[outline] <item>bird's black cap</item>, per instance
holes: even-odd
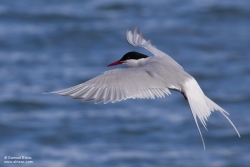
[[[134,51],[132,51],[127,53],[118,61],[125,61],[131,59],[137,60],[142,58],[146,58],[150,56],[148,56]]]

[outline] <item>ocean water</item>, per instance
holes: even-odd
[[[16,0],[12,1],[2,0],[0,4],[0,146],[0,166],[32,166],[41,167],[45,166],[62,167],[80,166],[87,167],[148,167],[152,166],[157,167],[169,166],[174,167],[250,167],[250,93],[249,89],[250,81],[250,1],[246,0],[236,1],[217,1],[213,0],[197,1],[171,0],[167,1],[157,0],[146,2],[141,0],[135,1],[130,0],[124,1],[106,0],[42,1]],[[42,94],[44,92],[62,89],[79,84],[100,74],[107,70],[126,67],[122,66],[107,67],[107,64],[119,59],[127,52],[134,50],[148,55],[152,54],[141,48],[134,48],[125,41],[125,32],[128,27],[133,29],[138,26],[146,39],[151,39],[153,44],[158,48],[173,57],[185,70],[196,78],[206,95],[230,113],[230,117],[240,132],[242,138],[238,138],[236,132],[224,117],[219,112],[214,112],[208,120],[208,131],[201,127],[207,150],[203,150],[202,142],[188,105],[180,93],[172,92],[172,95],[162,99],[148,100],[127,100],[116,103],[102,104],[86,103],[66,97]],[[30,162],[30,164],[6,164],[6,160],[14,163],[14,158],[25,155],[27,159],[16,159]]]

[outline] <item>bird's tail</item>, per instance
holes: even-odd
[[[232,122],[227,115],[230,115],[227,112],[211,100],[206,96],[204,94],[197,82],[194,78],[192,78],[183,85],[182,90],[185,94],[189,103],[190,108],[192,113],[199,132],[203,143],[204,148],[205,150],[205,145],[199,126],[197,120],[197,116],[201,122],[206,130],[207,130],[206,126],[206,122],[211,113],[216,110],[218,111],[229,121],[236,131],[239,137],[240,137],[240,135],[234,124]]]

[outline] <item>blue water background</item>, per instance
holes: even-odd
[[[223,1],[211,0],[198,1],[170,0],[166,1],[158,0],[151,1],[135,0],[120,1],[110,0],[59,1],[1,0],[0,5],[0,135],[0,166],[73,167],[152,167],[250,167],[250,90],[250,0],[231,1],[227,0]],[[171,56],[183,66],[185,70],[196,78],[205,94],[230,113],[230,117],[243,137],[238,138],[236,132],[224,117],[218,112],[213,113],[209,119],[208,126],[208,131],[201,127],[207,150],[203,151],[203,146],[188,105],[180,93],[172,92],[171,96],[162,99],[150,100],[128,100],[112,104],[94,104],[93,102],[83,103],[81,101],[55,95],[44,95],[43,92],[62,89],[79,84],[98,75],[107,70],[126,67],[107,67],[107,64],[117,60],[127,52],[133,50],[152,55],[144,49],[131,47],[125,40],[125,32],[128,27],[134,28],[138,26],[147,39],[151,39],[153,44]],[[34,164],[4,164],[4,156],[31,156]]]

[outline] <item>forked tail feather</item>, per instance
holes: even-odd
[[[240,138],[240,135],[237,129],[227,115],[229,115],[226,111],[219,106],[207,97],[204,94],[197,82],[194,78],[190,79],[182,86],[182,88],[184,93],[188,100],[191,111],[195,121],[197,127],[201,137],[204,148],[205,151],[205,143],[200,129],[198,123],[197,118],[197,116],[206,130],[207,130],[206,126],[206,122],[211,113],[216,110],[220,112],[230,123],[234,128]]]

